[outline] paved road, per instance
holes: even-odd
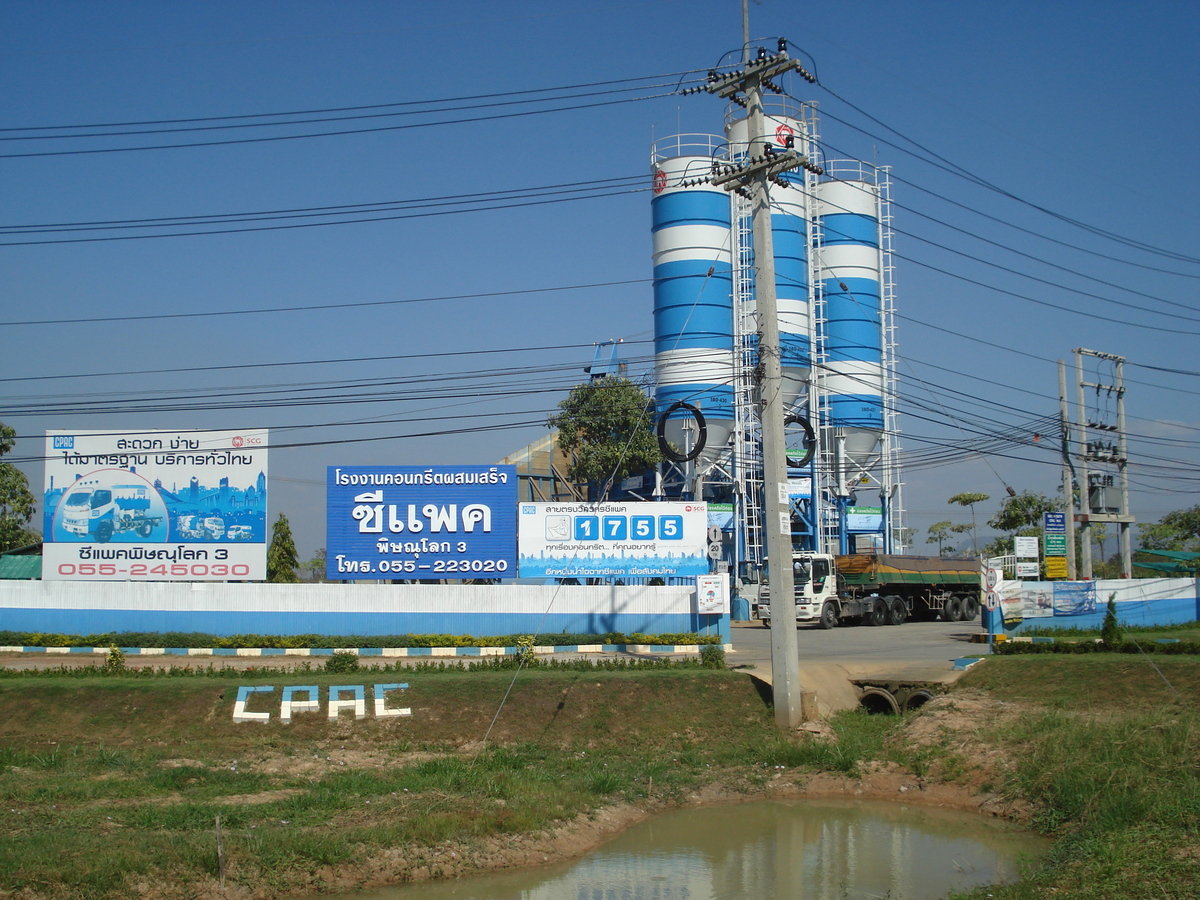
[[[828,631],[808,625],[797,630],[800,683],[801,689],[815,691],[821,715],[856,706],[859,700],[854,682],[884,683],[895,682],[950,683],[963,673],[953,667],[955,659],[989,652],[988,644],[971,642],[971,635],[980,632],[979,623],[955,623],[914,621],[898,626],[873,627],[858,625],[841,626]],[[733,653],[727,655],[727,663],[769,683],[773,681],[771,658],[771,630],[756,623],[735,624],[732,630]]]
[[[829,630],[807,625],[797,629],[800,662],[851,664],[908,663],[943,663],[965,656],[988,652],[988,645],[971,643],[971,635],[980,632],[979,623],[956,623],[911,621],[899,626],[872,627],[859,625],[848,625]],[[729,656],[730,664],[764,663],[769,669],[771,654],[771,630],[754,621],[748,624],[736,623],[732,630],[732,641],[735,652]]]

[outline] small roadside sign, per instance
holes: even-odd
[[[1047,534],[1045,537],[1045,551],[1047,557],[1056,556],[1066,556],[1066,535]]]
[[[1045,559],[1046,575],[1047,578],[1068,578],[1068,568],[1066,556],[1049,556]]]
[[[1039,546],[1037,537],[1028,537],[1018,536],[1014,538],[1014,544],[1015,554],[1018,559],[1037,559],[1039,556]]]
[[[1040,568],[1038,562],[1016,562],[1016,574],[1018,578],[1031,577],[1038,577],[1040,573]]]
[[[994,611],[999,608],[1000,604],[999,594],[989,591],[986,596],[986,608],[990,611]]]

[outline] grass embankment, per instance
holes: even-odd
[[[0,680],[0,798],[9,812],[0,828],[0,891],[23,897],[203,896],[220,878],[214,823],[221,816],[224,869],[231,896],[276,895],[309,888],[467,872],[485,865],[542,862],[539,846],[516,839],[622,801],[656,808],[683,801],[707,784],[745,792],[807,781],[817,770],[859,774],[898,764],[920,776],[1031,800],[1035,825],[1060,836],[1051,865],[1019,884],[980,892],[1000,898],[1055,897],[1195,897],[1200,888],[1200,754],[1194,698],[1200,697],[1200,661],[1175,657],[1155,661],[1185,701],[1181,702],[1144,660],[1099,656],[992,659],[967,675],[949,698],[906,720],[849,712],[832,721],[835,737],[780,737],[762,698],[745,676],[721,670],[569,671],[542,669],[522,673],[496,718],[513,678],[510,671],[317,674],[274,674],[275,693],[254,695],[249,708],[273,713],[269,724],[232,722],[239,675],[180,679],[42,677]],[[324,704],[329,685],[367,684],[368,718],[327,720]],[[278,722],[280,690],[284,684],[321,686],[322,710]],[[374,719],[370,684],[405,680],[410,685],[393,704],[411,708],[411,717]],[[964,717],[972,703],[986,712]]]
[[[1122,626],[1120,630],[1123,638],[1130,641],[1149,642],[1164,639],[1175,639],[1185,642],[1200,642],[1200,622],[1155,626]],[[1065,640],[1095,640],[1101,637],[1101,628],[1085,629],[1047,626],[1031,627],[1021,631],[1021,636],[1052,637]]]

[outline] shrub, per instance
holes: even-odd
[[[110,645],[104,667],[105,671],[110,672],[123,672],[125,669],[125,655],[116,645]]]
[[[358,672],[360,667],[358,654],[346,652],[335,652],[326,660],[324,668],[327,673],[346,674]]]
[[[1123,641],[1123,636],[1117,620],[1116,605],[1116,593],[1112,592],[1109,597],[1105,615],[1102,626],[1100,640],[1108,648],[1117,648]]]
[[[718,644],[705,644],[700,647],[699,655],[702,667],[707,668],[725,668],[726,661],[724,648]]]

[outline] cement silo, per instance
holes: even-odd
[[[715,163],[727,162],[724,140],[712,135],[680,135],[657,141],[652,148],[653,196],[651,201],[652,221],[656,404],[660,416],[669,412],[663,433],[665,439],[682,453],[689,453],[699,438],[692,412],[679,404],[687,403],[703,415],[706,431],[702,460],[713,460],[727,448],[734,421],[734,338],[731,297],[732,241],[729,193],[707,182]]]
[[[822,383],[827,412],[825,423],[834,433],[845,456],[862,467],[869,464],[884,431],[884,346],[882,296],[882,258],[880,244],[880,197],[872,166],[854,161],[825,162],[826,177],[817,184],[816,237],[820,288],[823,300],[824,361]]]
[[[789,409],[802,400],[811,370],[811,312],[808,260],[808,200],[805,169],[798,168],[781,174],[771,196],[771,220],[774,255],[784,406]],[[757,137],[748,149],[747,120],[736,107],[727,113],[726,130],[731,156],[734,160],[761,156],[767,144],[775,152],[793,149],[808,156],[808,139],[810,128],[797,104],[786,97],[768,97],[763,99],[767,134]],[[756,354],[758,329],[752,278],[748,278],[744,289],[739,291],[742,322],[738,331],[749,335]],[[737,223],[742,232],[740,243],[749,257],[743,261],[742,271],[753,272],[753,249],[749,221]],[[748,216],[748,208],[740,212]]]

